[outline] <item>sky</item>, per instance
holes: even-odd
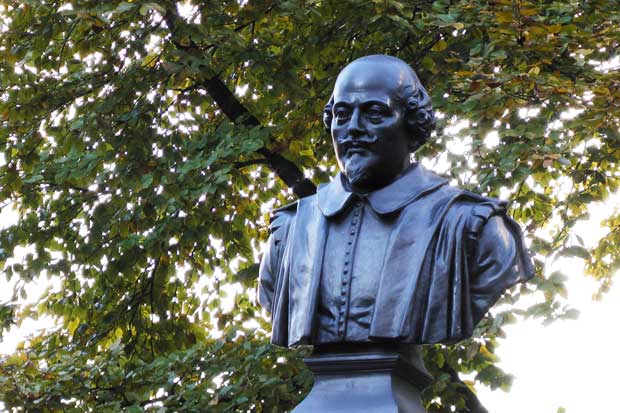
[[[617,406],[618,376],[620,369],[620,353],[618,345],[620,341],[620,286],[616,283],[601,301],[593,302],[590,297],[598,289],[595,281],[582,276],[579,271],[575,271],[568,282],[569,302],[582,313],[577,320],[562,320],[543,327],[540,320],[529,319],[506,327],[506,339],[502,340],[497,353],[501,360],[498,366],[516,377],[511,389],[508,393],[499,390],[493,391],[481,386],[478,390],[478,395],[483,405],[492,413],[556,413],[559,407],[564,407],[567,413],[613,412],[612,406]]]

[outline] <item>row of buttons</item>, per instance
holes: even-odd
[[[346,250],[341,282],[342,283],[341,292],[341,296],[338,320],[338,335],[343,337],[345,333],[345,322],[350,292],[349,288],[351,275],[351,257],[356,237],[359,231],[359,225],[361,221],[360,216],[362,207],[360,202],[356,202],[354,207],[352,220],[350,226],[349,237]]]

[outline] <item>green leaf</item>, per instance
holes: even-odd
[[[589,259],[591,256],[588,250],[585,248],[581,246],[572,246],[563,249],[560,254],[566,256],[573,256],[578,257],[584,259]]]
[[[83,117],[79,117],[81,118],[77,118],[71,123],[70,128],[72,130],[79,130],[83,129],[84,125],[85,122]]]
[[[125,2],[121,2],[115,9],[115,13],[123,13],[128,11],[136,7],[138,5],[134,3]]]
[[[153,182],[153,175],[151,174],[146,174],[142,176],[141,181],[141,185],[143,189],[147,188],[151,186]]]
[[[145,15],[146,15],[151,11],[156,11],[161,13],[165,13],[165,8],[157,3],[153,2],[147,2],[142,4],[140,8],[140,14],[144,16]]]

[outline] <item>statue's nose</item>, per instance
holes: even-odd
[[[351,116],[348,126],[349,135],[354,136],[358,136],[362,134],[363,132],[363,126],[360,117],[360,112],[358,108],[355,108],[352,113]]]

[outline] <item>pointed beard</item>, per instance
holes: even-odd
[[[352,160],[346,163],[344,174],[351,185],[355,187],[362,188],[370,186],[374,186],[371,184],[375,177],[372,166],[367,163],[369,162],[363,162]]]

